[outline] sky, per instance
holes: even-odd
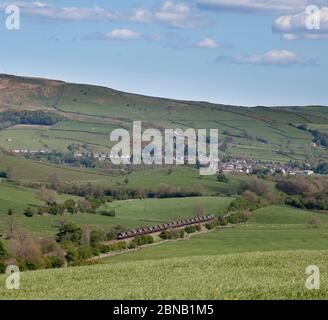
[[[247,106],[308,105],[314,104],[328,105],[328,0],[131,0],[74,0],[0,1],[0,73],[50,78],[71,82],[101,85],[124,91],[153,96]],[[8,23],[12,25],[18,20],[12,20],[8,6],[15,4],[20,10],[20,25],[18,30],[7,29]],[[307,11],[309,5],[315,5],[316,11]]]

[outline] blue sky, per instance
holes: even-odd
[[[34,1],[0,1],[3,22],[0,26],[1,49],[0,54],[0,72],[13,74],[53,78],[73,82],[97,84],[125,91],[157,96],[193,100],[202,100],[220,103],[252,106],[257,105],[298,105],[317,104],[328,105],[327,74],[328,60],[328,0],[191,0],[187,1],[127,0],[70,0]],[[16,4],[21,10],[21,30],[8,30],[5,26],[5,7],[10,4]],[[305,12],[306,6],[314,4],[320,8],[320,30],[309,30],[304,27],[308,16]]]

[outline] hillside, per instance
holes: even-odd
[[[107,88],[81,84],[73,84],[52,80],[0,75],[0,110],[41,110],[62,115],[65,120],[50,127],[22,126],[11,127],[0,131],[0,147],[7,150],[25,148],[35,149],[48,148],[52,150],[65,151],[71,143],[85,143],[88,149],[94,152],[108,152],[110,146],[108,135],[114,128],[121,127],[130,129],[133,120],[142,120],[145,127],[168,128],[218,128],[221,142],[226,142],[227,148],[221,150],[221,156],[227,155],[238,156],[266,161],[313,160],[327,159],[328,155],[327,148],[320,146],[313,146],[311,133],[297,129],[291,125],[307,124],[312,128],[324,131],[328,125],[328,108],[319,106],[297,107],[261,107],[249,108],[208,103],[204,102],[182,101],[150,97],[122,92]]]
[[[250,253],[235,255],[192,257],[141,261],[125,263],[117,263],[84,267],[28,272],[21,275],[21,290],[6,290],[3,285],[0,289],[1,299],[107,299],[165,299],[169,300],[180,299],[192,299],[196,300],[209,299],[224,299],[228,300],[243,299],[327,299],[327,259],[325,258],[327,251],[285,251],[281,252],[259,253]],[[306,290],[304,285],[306,279],[305,268],[315,262],[321,271],[321,290]],[[4,276],[0,275],[0,281],[4,281]]]

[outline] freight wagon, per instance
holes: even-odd
[[[166,223],[158,225],[151,227],[145,227],[132,230],[119,233],[117,239],[120,240],[131,238],[135,237],[136,236],[154,233],[174,228],[178,228],[187,226],[195,224],[208,222],[214,220],[216,216],[212,215],[206,215],[204,216],[195,217],[193,218],[180,220],[168,223]]]

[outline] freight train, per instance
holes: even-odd
[[[118,233],[117,240],[120,240],[132,238],[141,235],[149,234],[166,230],[174,228],[179,228],[195,224],[208,222],[214,220],[216,216],[212,215],[204,215],[206,216],[201,216],[188,219],[185,219],[163,224],[157,225],[153,227],[145,227],[124,232]]]

